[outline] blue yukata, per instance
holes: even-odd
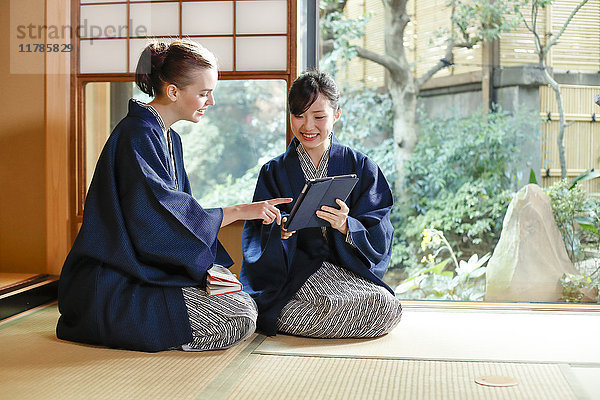
[[[158,351],[181,346],[194,340],[182,288],[204,288],[207,270],[215,263],[230,267],[232,260],[216,238],[224,215],[221,208],[203,209],[192,196],[190,186],[183,162],[181,140],[176,132],[169,130],[171,147],[168,142],[162,122],[153,109],[131,100],[127,115],[112,132],[100,156],[86,199],[82,226],[63,267],[59,283],[59,310],[61,314],[57,327],[58,338],[77,342],[143,351]]]
[[[266,226],[260,221],[246,221],[243,233],[243,263],[240,277],[245,289],[258,304],[258,329],[270,336],[279,331],[298,335],[314,337],[371,337],[389,332],[400,320],[401,306],[391,290],[382,280],[390,261],[393,231],[389,217],[393,202],[392,193],[384,176],[376,164],[363,154],[339,143],[333,134],[330,147],[325,153],[317,169],[311,162],[299,141],[295,137],[284,154],[266,163],[261,169],[255,191],[254,202],[280,197],[298,198],[307,178],[354,174],[360,179],[346,201],[350,211],[347,221],[349,231],[346,236],[331,227],[300,229],[287,240],[281,239],[280,226],[275,223]],[[290,214],[293,203],[278,205],[283,215]]]

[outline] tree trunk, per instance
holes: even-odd
[[[407,0],[383,0],[385,11],[385,27],[384,31],[385,49],[385,54],[381,55],[367,49],[356,47],[358,56],[375,62],[386,68],[388,76],[388,89],[392,98],[393,110],[394,158],[396,172],[395,191],[401,198],[405,196],[404,181],[406,174],[405,165],[412,155],[417,142],[416,110],[417,104],[417,99],[421,86],[431,78],[435,73],[451,64],[453,60],[454,35],[449,39],[444,57],[424,74],[418,78],[414,77],[411,65],[407,57],[404,41],[405,30],[410,20],[410,15],[406,12]],[[454,15],[455,1],[451,0],[452,14]]]
[[[560,89],[558,84],[549,73],[547,68],[543,68],[544,76],[546,80],[553,90],[554,91],[559,113],[559,133],[557,139],[558,152],[559,156],[561,173],[561,179],[567,179],[567,174],[566,159],[564,143],[564,137],[566,125],[565,115],[564,110]]]
[[[414,85],[396,82],[390,79],[389,88],[393,103],[393,114],[394,154],[394,160],[396,169],[395,190],[402,198],[404,191],[404,179],[406,175],[406,163],[411,157],[417,142],[416,123],[417,89],[416,91]]]
[[[536,29],[536,25],[539,8],[544,8],[543,2],[533,2],[531,18],[531,24],[529,25],[521,13],[523,20],[528,30],[533,34],[539,61],[538,65],[542,69],[545,80],[553,89],[557,103],[559,115],[559,133],[557,139],[558,150],[561,170],[561,179],[566,179],[567,175],[566,158],[564,144],[564,136],[567,125],[565,119],[565,115],[559,86],[548,70],[545,59],[551,47],[557,44],[560,38],[577,13],[589,0],[581,0],[571,12],[567,19],[566,19],[558,33],[552,36],[549,42],[544,46],[541,38]]]

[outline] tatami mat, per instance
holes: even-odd
[[[180,351],[170,351],[154,354],[94,347],[60,341],[55,336],[55,328],[58,317],[57,306],[51,306],[40,310],[31,315],[0,325],[0,399],[7,399],[158,399],[193,399],[239,355],[252,340],[228,350],[197,353],[188,353]]]
[[[409,308],[404,310],[402,321],[390,334],[372,340],[312,339],[283,335],[268,338],[256,349],[259,354],[277,354],[396,358],[400,359],[502,361],[563,363],[600,365],[600,346],[595,345],[600,327],[600,313],[551,313],[526,311],[504,312],[500,311],[446,310],[426,310]]]
[[[569,400],[577,398],[557,365],[549,364],[535,364],[454,362],[407,360],[396,360],[278,356],[260,355],[232,389],[223,395],[222,399],[269,400],[291,399],[332,400],[402,399],[421,400],[443,399],[448,400],[526,400]],[[519,385],[512,387],[489,387],[476,384],[475,378],[486,375],[504,375],[517,379]]]
[[[417,336],[407,337],[405,332],[422,325],[421,329],[433,329],[432,324],[418,317],[426,316],[443,325],[437,314],[410,310],[396,331],[381,338],[368,340],[327,340],[305,339],[282,335],[267,339],[259,335],[241,345],[228,350],[198,353],[169,351],[153,354],[74,344],[56,339],[55,330],[58,312],[55,304],[0,324],[0,399],[195,399],[218,400],[241,399],[313,400],[348,399],[404,399],[408,400],[469,399],[522,399],[564,400],[585,398],[569,366],[542,362],[532,363],[442,360],[434,352],[453,347],[464,348],[469,341],[479,350],[479,331],[471,332],[472,326],[461,326],[461,332],[453,332],[440,326],[426,338]],[[475,384],[473,379],[483,375],[506,375],[517,379],[519,385],[509,388],[491,388]],[[412,354],[433,354],[429,359],[408,359]],[[434,347],[431,353],[417,353],[414,348]],[[466,335],[459,344],[454,341],[459,334]],[[594,353],[594,346],[584,346],[585,350]],[[486,321],[482,314],[476,321]]]

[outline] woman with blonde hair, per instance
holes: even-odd
[[[214,101],[213,93],[218,81],[216,58],[208,50],[192,40],[177,40],[171,43],[152,42],[142,51],[136,70],[136,84],[154,100],[146,104],[132,99],[129,103],[128,114],[113,130],[99,158],[86,200],[81,229],[65,262],[59,282],[59,309],[61,314],[56,334],[61,339],[133,350],[154,351],[177,348],[195,351],[226,348],[242,341],[255,331],[257,313],[254,301],[243,292],[210,297],[205,290],[207,271],[216,264],[227,267],[234,263],[217,239],[218,229],[237,220],[257,219],[265,223],[280,223],[280,212],[275,206],[292,199],[277,199],[220,208],[204,209],[192,198],[190,184],[184,167],[181,138],[170,126],[181,119],[197,123]]]

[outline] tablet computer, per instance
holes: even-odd
[[[345,202],[358,180],[355,174],[350,174],[314,179],[307,181],[301,193],[294,203],[292,210],[284,226],[288,231],[295,231],[301,229],[312,227],[327,226],[328,222],[320,218],[316,215],[316,211],[323,206],[327,206],[338,208],[340,207],[335,201],[339,198]]]

